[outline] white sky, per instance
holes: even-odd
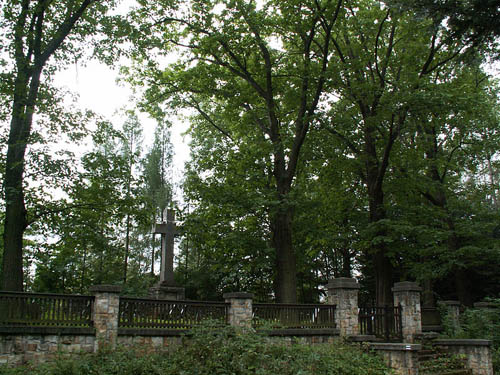
[[[62,72],[58,72],[55,78],[56,84],[67,88],[80,97],[76,105],[82,109],[89,109],[111,121],[116,129],[121,128],[125,119],[120,113],[120,108],[133,109],[135,104],[132,99],[132,90],[126,83],[117,84],[118,71],[96,61],[90,61],[86,66],[74,65]],[[171,141],[174,148],[173,169],[174,183],[179,184],[183,176],[184,163],[189,159],[189,137],[181,135],[187,130],[188,124],[174,119],[171,131]],[[144,140],[143,145],[144,151],[152,144],[156,122],[144,113],[137,112],[138,116],[143,127]],[[176,199],[181,200],[178,191]]]

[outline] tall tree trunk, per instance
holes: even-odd
[[[27,214],[24,201],[24,193],[22,184],[24,167],[24,158],[27,140],[22,129],[25,127],[24,120],[24,111],[18,103],[14,103],[14,114],[11,123],[11,130],[9,136],[6,164],[4,186],[6,206],[3,238],[4,242],[4,246],[2,276],[2,290],[23,291],[23,235],[27,226]]]
[[[424,197],[433,205],[441,210],[443,214],[443,227],[449,231],[447,245],[449,254],[456,254],[460,248],[460,239],[457,233],[454,220],[448,208],[447,201],[447,197],[445,187],[445,178],[446,174],[441,175],[438,169],[438,158],[440,150],[438,146],[437,133],[435,127],[432,126],[423,128],[428,139],[426,153],[426,158],[430,164],[428,175],[436,187],[436,191],[432,192],[428,191],[423,193]],[[472,306],[472,299],[466,270],[455,265],[452,271],[456,294],[459,300],[463,305]]]
[[[468,306],[472,307],[473,303],[472,295],[470,289],[470,283],[468,278],[467,271],[463,267],[455,266],[452,271],[455,284],[455,288],[458,299],[462,305]],[[448,228],[450,232],[448,240],[448,250],[450,254],[454,254],[458,252],[460,248],[460,240],[456,232],[455,224],[446,206],[446,200],[444,200],[445,207],[443,207],[447,215],[445,220]]]
[[[4,249],[2,271],[2,290],[23,291],[23,235],[28,225],[27,214],[24,197],[23,180],[25,155],[31,130],[35,100],[38,94],[42,68],[38,67],[30,76],[23,68],[16,74],[15,89],[12,116],[8,141],[4,186],[6,207],[3,238],[4,242]]]
[[[126,229],[125,248],[125,252],[123,270],[123,283],[125,284],[127,280],[128,262],[129,253],[130,241],[130,214],[127,214],[126,223]]]
[[[376,224],[386,218],[386,213],[384,203],[383,180],[388,162],[379,163],[374,140],[369,129],[365,133],[365,153],[368,157],[365,163],[366,173],[366,183],[368,192],[370,225]],[[387,255],[387,249],[384,241],[377,244],[372,244],[369,251],[372,255],[372,259],[375,273],[375,292],[376,303],[378,306],[389,305],[393,304],[392,289],[394,268],[390,260]],[[385,230],[379,228],[374,235],[374,237],[382,237],[386,236]],[[386,155],[390,152],[392,144],[386,145]]]
[[[23,291],[23,236],[26,226],[26,211],[24,205],[24,201],[22,192],[5,194],[7,199],[5,218],[3,240],[4,238],[4,247],[2,273],[2,289],[12,291]],[[6,189],[9,186],[6,181]]]
[[[342,249],[342,267],[340,272],[340,276],[342,277],[346,277],[350,278],[352,276],[351,273],[352,269],[351,260],[351,253],[348,247]]]
[[[42,40],[46,30],[45,14],[50,2],[39,2],[30,13],[30,1],[19,2],[20,7],[16,22],[13,29],[13,41],[16,73],[14,84],[13,103],[6,159],[4,188],[5,198],[4,247],[1,288],[5,290],[23,291],[23,236],[28,224],[27,214],[25,206],[23,184],[24,162],[27,145],[30,137],[33,117],[39,90],[41,73],[48,60],[61,45],[85,11],[95,0],[84,0],[76,7],[72,4],[63,21],[57,27],[57,32],[42,45]]]
[[[84,284],[85,279],[86,265],[87,249],[86,244],[85,244],[84,248],[82,266],[81,280],[80,289],[80,294],[83,294],[84,287],[85,283]]]
[[[280,208],[275,214],[273,220],[273,228],[272,241],[276,251],[277,279],[275,294],[278,302],[283,303],[297,303],[297,297],[296,258],[292,244],[292,218],[293,214],[291,208]]]

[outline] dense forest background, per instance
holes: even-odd
[[[138,1],[126,12],[116,12],[119,1],[72,0],[64,2],[13,0],[1,4],[0,33],[0,96],[2,200],[2,289],[85,294],[91,284],[123,284],[127,293],[143,296],[158,279],[159,239],[150,234],[153,223],[163,220],[164,208],[176,208],[179,229],[175,277],[190,299],[218,300],[227,291],[251,291],[259,301],[314,302],[322,299],[325,284],[333,277],[357,277],[362,284],[362,299],[391,302],[390,288],[396,280],[417,280],[424,288],[424,304],[433,305],[438,299],[459,299],[465,306],[489,296],[500,296],[499,87],[490,67],[498,60],[499,8],[495,1],[384,1],[363,0],[211,1]],[[71,94],[55,88],[53,79],[64,67],[86,58],[121,67],[121,78],[137,90],[136,111],[125,111],[125,122],[116,125],[89,111],[82,111],[72,105]],[[191,157],[186,166],[181,199],[173,200],[171,127],[177,116],[184,116],[190,123]],[[157,123],[152,144],[146,145],[137,112],[147,112]]]

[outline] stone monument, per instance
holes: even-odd
[[[174,238],[177,233],[177,229],[175,223],[175,214],[173,210],[169,209],[165,209],[163,217],[167,220],[160,223],[156,223],[153,229],[153,234],[161,234],[161,260],[160,279],[159,283],[150,289],[150,293],[155,299],[176,300],[183,300],[185,297],[185,289],[177,286],[174,280],[173,262],[174,260]]]

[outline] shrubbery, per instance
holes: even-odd
[[[460,315],[460,327],[455,327],[446,317],[443,320],[445,330],[444,335],[446,337],[462,339],[487,339],[492,341],[493,345],[492,351],[493,365],[495,373],[500,373],[500,299],[490,299],[487,301],[494,305],[492,308],[483,308],[467,309],[464,313]]]
[[[185,339],[183,345],[166,353],[142,354],[138,351],[124,348],[111,352],[102,352],[97,354],[59,360],[53,363],[33,368],[0,369],[0,374],[5,375],[21,374],[40,375],[90,375],[94,374],[105,375],[188,375],[245,374],[316,375],[321,374],[344,375],[373,375],[392,374],[379,357],[362,351],[358,348],[344,344],[324,345],[289,344],[280,339],[271,339],[262,335],[248,332],[242,333],[229,328],[215,330],[204,327],[195,331],[192,337]]]

